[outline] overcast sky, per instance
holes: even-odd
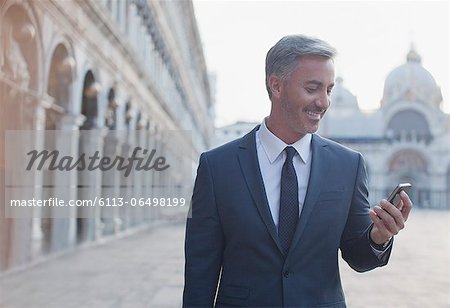
[[[449,90],[450,51],[449,34],[449,5],[447,1],[398,1],[357,1],[353,2],[333,1],[223,1],[194,0],[194,5],[207,63],[209,70],[217,76],[216,87],[216,124],[220,126],[240,120],[247,121],[261,121],[269,112],[270,103],[267,96],[264,81],[264,61],[267,50],[283,36],[289,34],[301,33],[318,37],[327,41],[337,48],[339,54],[336,60],[337,76],[344,78],[344,85],[357,97],[360,107],[367,110],[377,108],[382,97],[384,81],[389,72],[406,62],[406,55],[413,43],[417,51],[421,55],[423,66],[433,75],[443,94],[445,111],[450,113]]]

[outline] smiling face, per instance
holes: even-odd
[[[305,55],[300,57],[294,69],[289,76],[285,79],[275,75],[270,76],[269,83],[272,93],[272,109],[267,124],[268,128],[277,136],[285,142],[291,144],[300,139],[307,133],[313,133],[317,131],[319,127],[319,123],[331,103],[330,98],[331,91],[334,85],[334,80],[335,76],[333,59],[317,55]]]

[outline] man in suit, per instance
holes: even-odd
[[[191,205],[191,218],[187,219],[185,247],[185,285],[183,297],[183,307],[235,306],[243,307],[346,307],[338,267],[338,249],[347,263],[359,273],[387,264],[392,247],[392,237],[402,229],[413,204],[405,192],[401,193],[401,201],[397,207],[383,199],[374,209],[369,208],[367,180],[363,157],[358,153],[317,135],[320,120],[330,105],[330,93],[334,84],[334,48],[322,40],[301,35],[285,36],[269,50],[266,59],[266,86],[271,102],[271,114],[258,126],[245,136],[201,155]]]

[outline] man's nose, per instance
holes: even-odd
[[[331,99],[330,95],[326,92],[324,93],[323,93],[317,98],[316,102],[317,106],[318,106],[323,109],[327,109],[330,105],[331,103]]]

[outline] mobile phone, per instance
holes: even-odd
[[[399,195],[401,191],[403,191],[408,192],[412,186],[410,183],[399,183],[395,188],[390,194],[387,200],[389,202],[396,206],[400,203],[400,197]]]

